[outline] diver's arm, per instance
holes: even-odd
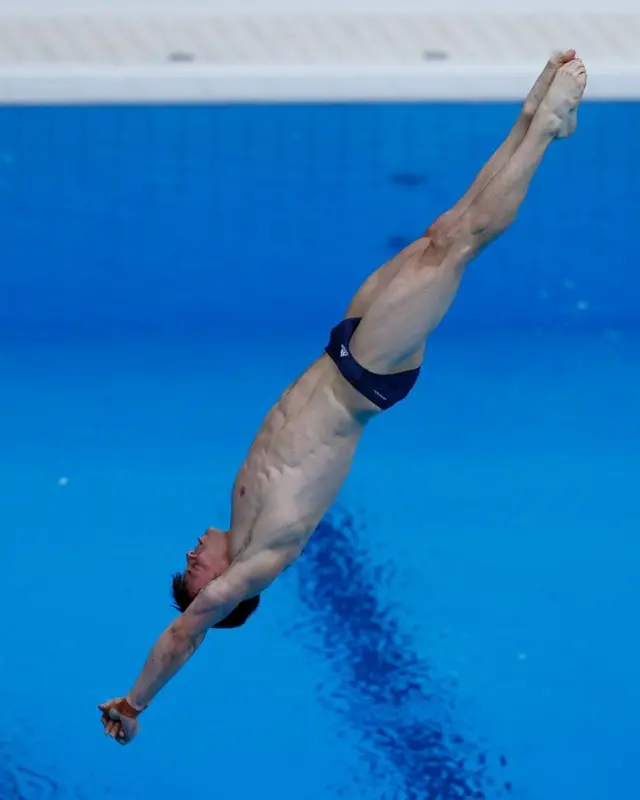
[[[154,645],[137,680],[126,698],[127,702],[137,714],[146,708],[155,696],[186,663],[196,651],[204,640],[207,631],[196,632],[185,623],[184,614],[179,617],[163,632]],[[219,604],[215,609],[211,607],[212,617],[216,622],[222,620],[241,600],[235,601],[229,600],[229,604]]]
[[[256,595],[268,586],[287,565],[288,561],[279,551],[267,550],[254,556],[234,562],[226,572],[203,589],[180,617],[175,620],[159,638],[153,648],[138,678],[126,699],[134,711],[138,713],[145,708],[157,694],[194,654],[201,644],[208,630],[229,615],[240,602]]]

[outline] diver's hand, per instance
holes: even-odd
[[[102,714],[102,721],[105,731],[105,735],[110,736],[118,743],[124,745],[132,741],[137,734],[139,729],[139,725],[137,717],[139,712],[133,709],[125,697],[111,700],[98,706]]]

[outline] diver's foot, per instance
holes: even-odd
[[[587,71],[583,62],[579,59],[575,59],[559,67],[549,90],[541,103],[532,123],[557,138],[565,138],[573,133],[577,126],[577,110],[583,97],[587,83]]]
[[[551,58],[538,78],[526,99],[523,108],[524,115],[530,120],[532,120],[549,90],[560,67],[574,60],[576,56],[576,52],[573,48],[572,49],[556,54]]]

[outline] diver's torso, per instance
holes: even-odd
[[[347,475],[367,417],[376,412],[367,400],[358,396],[344,380],[328,357],[323,356],[289,387],[266,417],[237,476],[233,489],[231,539],[231,555],[234,559],[240,550],[259,550],[265,548],[282,548],[290,551],[292,559],[297,556],[338,493]]]

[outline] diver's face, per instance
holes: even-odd
[[[228,569],[230,563],[228,534],[218,528],[209,528],[203,536],[199,537],[193,549],[186,553],[187,568],[185,572],[185,577],[190,593],[196,594],[209,583]]]

